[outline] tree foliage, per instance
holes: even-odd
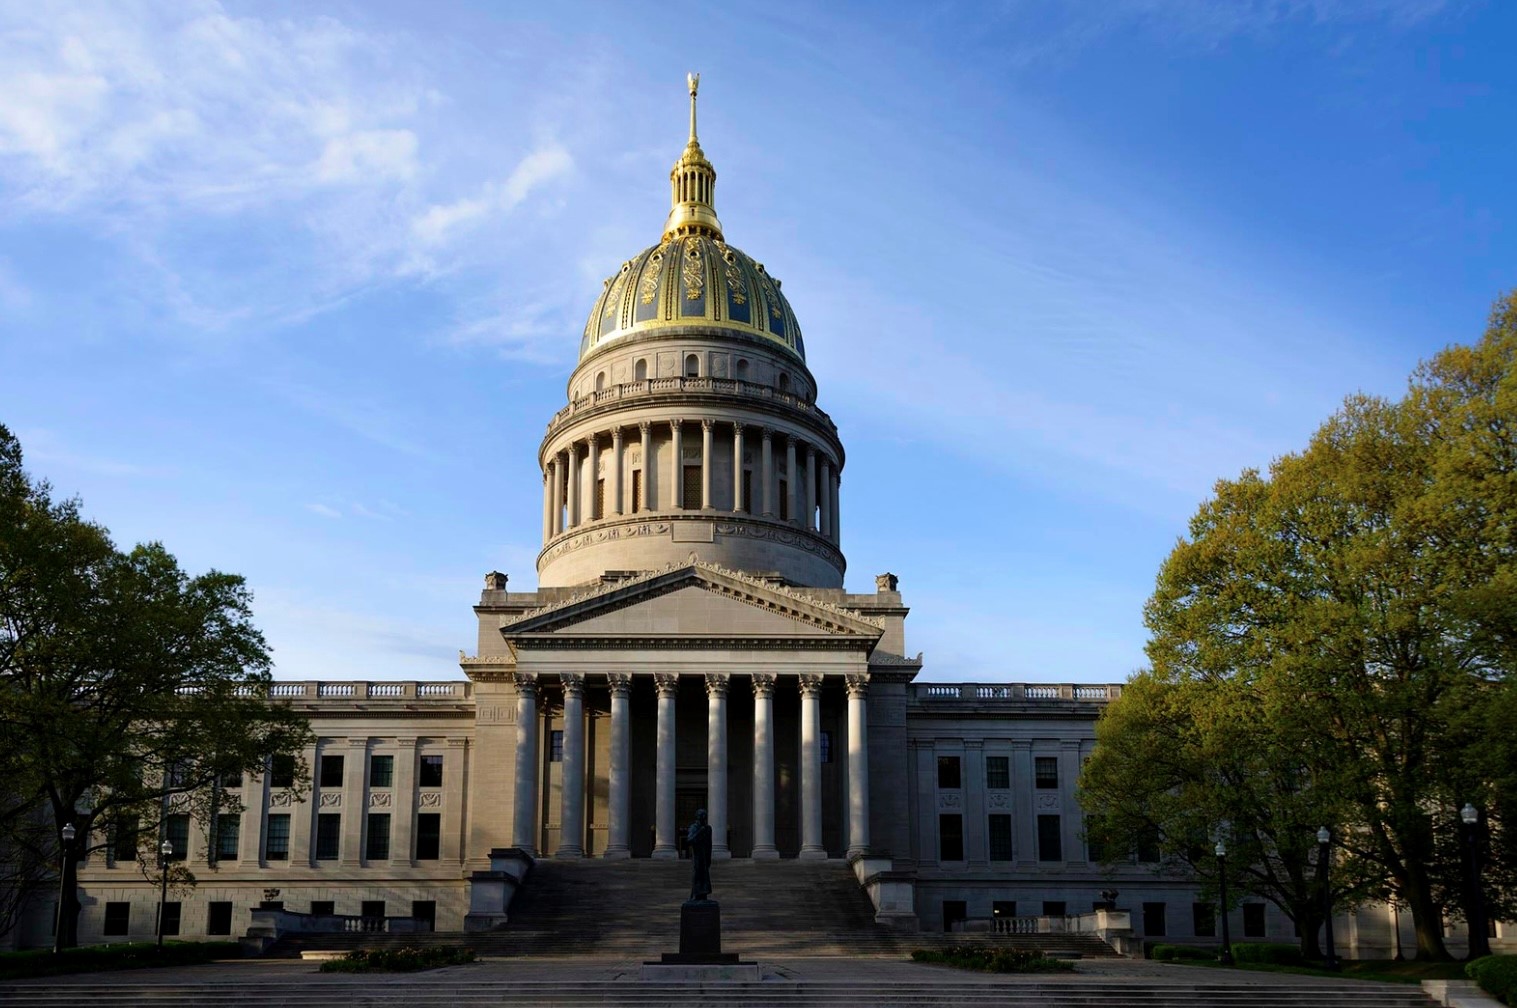
[[[208,827],[218,812],[237,811],[236,801],[215,786],[224,776],[260,771],[272,753],[298,753],[310,736],[306,723],[281,704],[269,703],[270,662],[266,643],[251,621],[250,593],[241,577],[215,571],[190,577],[158,542],[118,551],[105,529],[80,517],[78,500],[55,501],[46,482],[32,481],[23,470],[20,444],[0,425],[0,737],[0,841],[34,868],[63,864],[65,891],[72,892],[72,871],[85,853],[141,835],[144,847],[155,851],[165,815],[187,813]],[[63,916],[64,944],[72,944],[78,909],[75,901]],[[78,837],[67,851],[58,851],[60,830],[73,822]]]
[[[1313,931],[1309,835],[1321,824],[1334,828],[1334,869],[1350,895],[1386,887],[1412,910],[1421,957],[1445,958],[1441,917],[1470,907],[1456,810],[1469,801],[1483,811],[1485,897],[1492,909],[1511,914],[1516,864],[1506,823],[1514,821],[1517,708],[1511,671],[1517,654],[1517,295],[1500,300],[1479,344],[1447,349],[1418,369],[1400,401],[1353,395],[1300,452],[1275,461],[1267,476],[1252,471],[1219,483],[1163,566],[1146,610],[1150,665],[1098,725],[1098,751],[1081,784],[1095,828],[1119,842],[1141,822],[1162,833],[1168,852],[1180,858],[1205,830],[1226,822],[1238,844],[1240,880]]]

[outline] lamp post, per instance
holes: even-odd
[[[1469,903],[1466,914],[1468,922],[1468,959],[1472,960],[1491,954],[1483,896],[1480,881],[1478,830],[1481,812],[1468,802],[1461,810],[1460,814],[1467,850],[1467,887]]]
[[[165,914],[169,861],[174,852],[173,844],[166,838],[160,846],[160,854],[161,882],[157,932],[157,947],[161,950],[163,946],[165,927]]]
[[[1316,836],[1319,846],[1319,865],[1323,888],[1323,907],[1325,919],[1325,942],[1324,969],[1331,971],[1338,971],[1340,966],[1335,953],[1333,927],[1333,904],[1330,881],[1330,854],[1331,832],[1325,826],[1318,829]]]
[[[63,949],[65,917],[69,893],[69,884],[68,870],[72,844],[77,834],[74,824],[70,821],[61,828],[59,895],[55,928],[55,940],[53,950],[55,954]]]
[[[1404,961],[1401,939],[1399,916],[1399,898],[1393,893],[1390,898],[1390,906],[1392,911],[1394,948],[1393,961],[1399,962]]]
[[[1231,946],[1226,881],[1226,850],[1224,842],[1219,838],[1214,851],[1218,861],[1220,889],[1220,914],[1222,930],[1222,946],[1217,960],[1223,965],[1230,966],[1235,964]]]

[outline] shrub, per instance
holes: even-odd
[[[1208,961],[1216,959],[1216,951],[1212,949],[1198,946],[1165,944],[1155,944],[1150,951],[1150,957],[1155,960],[1166,961],[1190,960],[1199,961]]]
[[[472,949],[459,946],[434,946],[425,948],[413,947],[366,949],[354,950],[342,958],[323,962],[319,969],[324,972],[413,972],[473,962],[477,956]]]
[[[205,942],[169,941],[160,949],[153,943],[128,943],[86,946],[63,950],[55,954],[50,949],[0,953],[0,979],[16,979],[78,973],[161,966],[189,965],[220,959],[241,957],[243,950],[237,942]]]
[[[1291,944],[1250,942],[1233,945],[1234,958],[1237,962],[1282,965],[1303,965],[1304,958],[1299,947]]]
[[[1469,963],[1465,967],[1466,975],[1477,982],[1483,989],[1506,1005],[1517,1003],[1517,954],[1486,956]]]
[[[919,949],[912,952],[912,959],[917,962],[932,963],[996,973],[1025,973],[1071,971],[1074,965],[1065,961],[1046,957],[1039,951],[1012,947],[1000,948],[989,946],[962,945],[940,950]]]

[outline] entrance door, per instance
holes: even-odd
[[[425,922],[427,931],[435,931],[436,901],[412,901],[412,908],[411,917],[416,920]]]

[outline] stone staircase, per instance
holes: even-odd
[[[618,956],[649,958],[678,948],[679,905],[688,894],[689,861],[558,861],[539,860],[511,907],[509,925],[484,933],[381,934],[357,933],[287,936],[269,950],[270,957],[298,957],[303,950],[443,944],[464,944],[484,956]],[[713,865],[713,880],[722,911],[724,949],[747,956],[904,955],[913,949],[971,942],[1041,949],[1050,955],[1115,956],[1109,945],[1090,935],[1032,935],[996,936],[895,933],[874,924],[872,903],[843,861],[768,861],[734,860]]]
[[[945,972],[941,979],[890,981],[870,978],[864,966],[858,979],[799,980],[777,977],[757,982],[671,984],[630,979],[499,980],[470,981],[465,966],[423,975],[351,978],[336,981],[319,974],[280,983],[254,980],[235,983],[55,983],[0,984],[0,999],[10,1008],[68,1008],[85,1003],[125,1008],[244,1008],[357,1006],[435,1006],[439,1008],[514,1005],[591,1006],[617,1005],[650,1008],[720,1004],[727,1008],[785,1008],[805,1006],[832,1008],[919,1008],[997,1006],[1004,1008],[1091,1008],[1097,1006],[1156,1008],[1433,1008],[1434,1003],[1417,988],[1390,984],[1305,980],[1249,986],[1201,980],[1174,982],[1078,978],[1063,981],[1016,978],[970,981]]]

